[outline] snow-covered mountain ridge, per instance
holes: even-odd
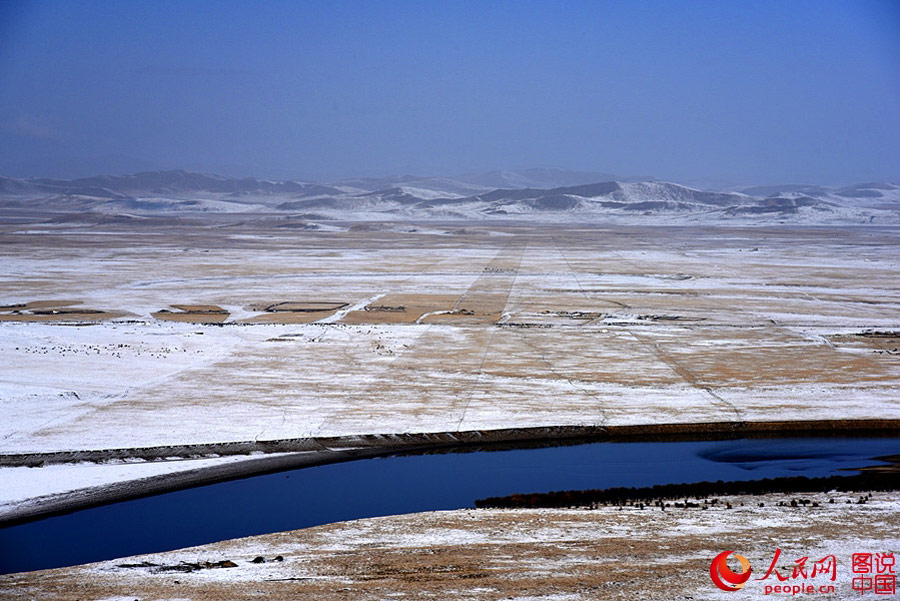
[[[674,183],[645,179],[638,181],[605,181],[561,186],[489,187],[477,182],[518,181],[541,183],[581,181],[594,174],[543,170],[526,170],[522,172],[498,172],[454,178],[404,176],[382,179],[360,179],[326,183],[234,178],[182,171],[147,172],[121,176],[99,176],[72,180],[0,178],[0,208],[7,210],[32,210],[63,213],[75,211],[111,215],[161,215],[211,213],[314,213],[319,219],[414,220],[445,219],[521,219],[554,221],[628,221],[652,223],[656,219],[678,222],[735,221],[809,223],[900,223],[900,185],[882,181],[835,188],[807,185],[765,186],[732,191],[703,190]]]

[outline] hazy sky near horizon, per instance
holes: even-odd
[[[574,2],[367,1],[243,2],[218,1],[40,2],[0,0],[0,175],[66,177],[156,169],[183,168],[237,175],[319,180],[407,173],[429,175],[539,166],[657,177],[679,181],[714,180],[736,183],[836,183],[900,178],[900,2],[889,0],[666,1]]]

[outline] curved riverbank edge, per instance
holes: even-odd
[[[421,448],[497,443],[578,439],[601,441],[634,440],[650,441],[672,439],[691,440],[711,436],[739,436],[751,434],[798,435],[819,435],[857,433],[900,432],[900,418],[894,419],[847,419],[776,421],[673,423],[613,426],[586,425],[544,426],[481,430],[413,433],[349,435],[328,437],[315,437],[105,449],[0,454],[0,467],[41,467],[47,465],[89,462],[93,463],[198,459],[239,455],[308,452],[330,452],[378,448],[383,453],[413,450]]]
[[[551,426],[451,432],[386,434],[322,437],[117,449],[0,455],[0,467],[39,467],[45,465],[85,462],[188,460],[222,456],[247,455],[247,460],[165,474],[34,498],[14,506],[0,514],[0,528],[110,503],[268,473],[401,453],[413,453],[487,446],[522,446],[568,442],[686,441],[751,436],[900,436],[900,419],[840,419],[835,420],[683,423],[612,426]],[[258,454],[278,454],[267,457]]]

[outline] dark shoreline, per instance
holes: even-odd
[[[653,502],[656,507],[669,507],[668,501],[685,500],[681,507],[700,506],[689,502],[691,498],[698,500],[718,496],[751,496],[778,493],[869,492],[876,491],[880,492],[900,490],[900,472],[868,471],[858,475],[836,476],[812,478],[801,476],[773,478],[745,481],[707,481],[688,483],[656,485],[649,487],[615,487],[603,489],[575,490],[517,494],[475,500],[475,508],[552,508],[591,507],[601,505],[623,506],[638,503],[643,507],[643,502]],[[859,504],[865,504],[864,498],[860,497]]]
[[[545,426],[468,431],[354,435],[211,443],[90,450],[0,454],[0,467],[41,467],[45,465],[90,462],[98,463],[129,460],[161,461],[172,459],[198,459],[237,455],[308,452],[341,452],[351,450],[377,449],[384,453],[467,445],[558,441],[641,441],[652,442],[726,439],[753,436],[843,436],[850,434],[868,436],[890,436],[900,434],[900,418],[894,419],[835,419],[831,420],[675,423],[616,426]]]
[[[900,420],[882,419],[782,421],[661,424],[634,426],[576,426],[542,427],[456,432],[329,437],[144,448],[0,455],[0,466],[38,466],[86,461],[103,462],[126,459],[163,460],[170,457],[188,459],[215,456],[248,455],[247,459],[224,465],[201,468],[35,498],[0,516],[0,528],[11,526],[101,505],[231,480],[294,469],[389,455],[484,451],[577,444],[589,442],[665,442],[759,438],[851,436],[882,437],[900,436]],[[249,457],[250,453],[288,453],[274,457]]]

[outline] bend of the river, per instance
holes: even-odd
[[[882,463],[873,458],[900,454],[900,438],[826,438],[768,438],[686,442],[602,442],[539,448],[395,456],[354,461],[257,476],[115,503],[0,529],[0,573],[43,569],[174,549],[252,535],[289,530],[354,519],[424,511],[469,508],[479,498],[520,493],[621,486],[636,487],[709,480],[746,480],[799,475],[814,477],[856,473],[848,470]]]

